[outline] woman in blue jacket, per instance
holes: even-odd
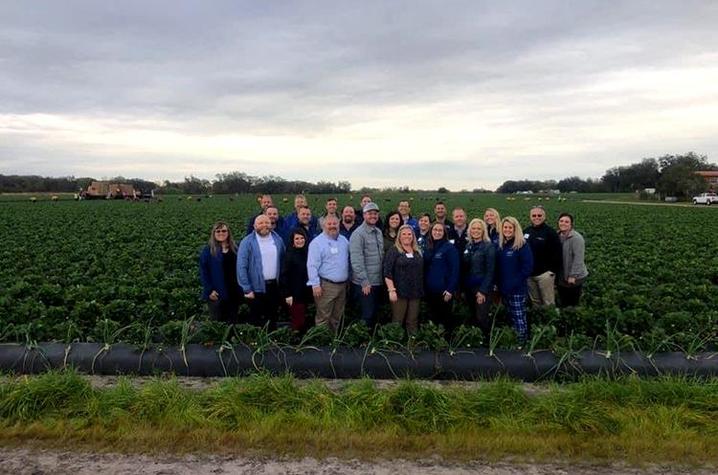
[[[434,323],[443,325],[449,334],[456,325],[452,313],[453,299],[459,283],[459,268],[460,264],[458,252],[453,244],[448,241],[444,224],[436,222],[430,227],[430,237],[424,257],[425,269],[425,296],[429,311],[429,317]]]
[[[527,340],[529,335],[526,307],[526,302],[528,290],[527,280],[533,270],[533,257],[530,247],[525,240],[519,222],[513,217],[505,217],[501,222],[497,263],[498,267],[498,287],[507,311],[511,318],[520,344],[524,344]]]
[[[238,286],[236,272],[237,248],[233,240],[230,229],[224,221],[218,221],[213,225],[207,246],[201,251],[199,261],[199,270],[200,278],[203,288],[202,299],[207,302],[209,313],[212,319],[232,323],[238,323],[238,309],[242,298],[242,294]]]
[[[472,323],[480,327],[488,342],[492,323],[489,317],[491,301],[491,292],[494,286],[495,280],[496,246],[491,242],[488,232],[488,227],[483,220],[476,218],[470,222],[468,232],[469,240],[463,255],[466,271],[464,286],[466,295],[466,299],[472,318]]]

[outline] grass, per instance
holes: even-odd
[[[376,458],[440,456],[450,460],[501,459],[544,461],[562,460],[600,462],[715,464],[718,460],[718,380],[701,381],[679,378],[648,380],[630,378],[618,381],[591,379],[564,385],[553,384],[529,395],[519,383],[501,380],[474,387],[439,387],[408,380],[386,389],[379,389],[372,380],[353,381],[334,391],[319,380],[300,385],[290,376],[275,378],[262,374],[244,378],[229,378],[201,391],[184,388],[176,379],[155,379],[139,387],[122,377],[114,387],[94,389],[85,378],[73,372],[55,372],[33,377],[5,378],[0,385],[0,444],[9,446],[33,443],[46,447],[135,452],[197,452]]]

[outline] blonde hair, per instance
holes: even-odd
[[[480,239],[485,242],[490,242],[490,238],[488,232],[487,225],[481,218],[475,218],[470,221],[468,228],[468,235],[469,239],[472,239],[470,235],[471,227],[477,224],[481,225],[482,231],[482,235]]]
[[[508,223],[512,225],[514,229],[514,235],[513,239],[514,241],[512,249],[517,250],[524,246],[526,242],[524,238],[522,229],[520,224],[516,218],[509,216],[501,220],[501,226],[498,230],[499,234],[499,246],[502,250],[506,241],[502,230],[504,223]]]
[[[487,208],[484,213],[484,219],[485,217],[487,212],[489,212],[495,215],[495,222],[496,222],[495,226],[497,229],[501,221],[501,218],[499,212],[494,208]]]
[[[230,228],[224,221],[217,221],[212,227],[210,236],[208,242],[210,250],[212,256],[216,257],[219,249],[220,251],[222,247],[215,237],[215,231],[224,227],[227,229],[227,242],[229,246],[230,252],[236,253],[236,246],[233,240]]]
[[[400,237],[402,230],[407,229],[411,231],[412,241],[411,247],[414,252],[421,253],[419,248],[414,230],[412,226],[408,225],[401,225],[397,231],[397,235],[395,239],[395,246],[401,253],[405,252],[403,247],[400,241]]]

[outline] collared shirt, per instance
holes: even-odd
[[[349,242],[344,236],[338,235],[336,239],[329,237],[326,233],[322,233],[309,243],[307,263],[308,279],[307,285],[314,287],[319,286],[321,278],[336,282],[343,282],[349,279]]]
[[[270,234],[264,237],[263,237],[256,233],[256,238],[258,242],[261,256],[262,265],[262,269],[264,280],[272,280],[278,277],[277,259],[278,251],[272,235]]]
[[[416,232],[418,229],[418,220],[416,219],[410,215],[406,217],[401,216],[402,222],[404,225],[408,225],[412,227],[412,229]]]

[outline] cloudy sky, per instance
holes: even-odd
[[[654,156],[694,151],[718,162],[718,1],[454,1],[127,1],[0,1],[0,173],[108,177],[117,175],[178,181],[189,175],[212,179],[218,173],[240,170],[251,175],[278,175],[289,179],[350,181],[352,185],[469,188],[494,188],[505,180],[527,178],[600,177],[607,168]]]

